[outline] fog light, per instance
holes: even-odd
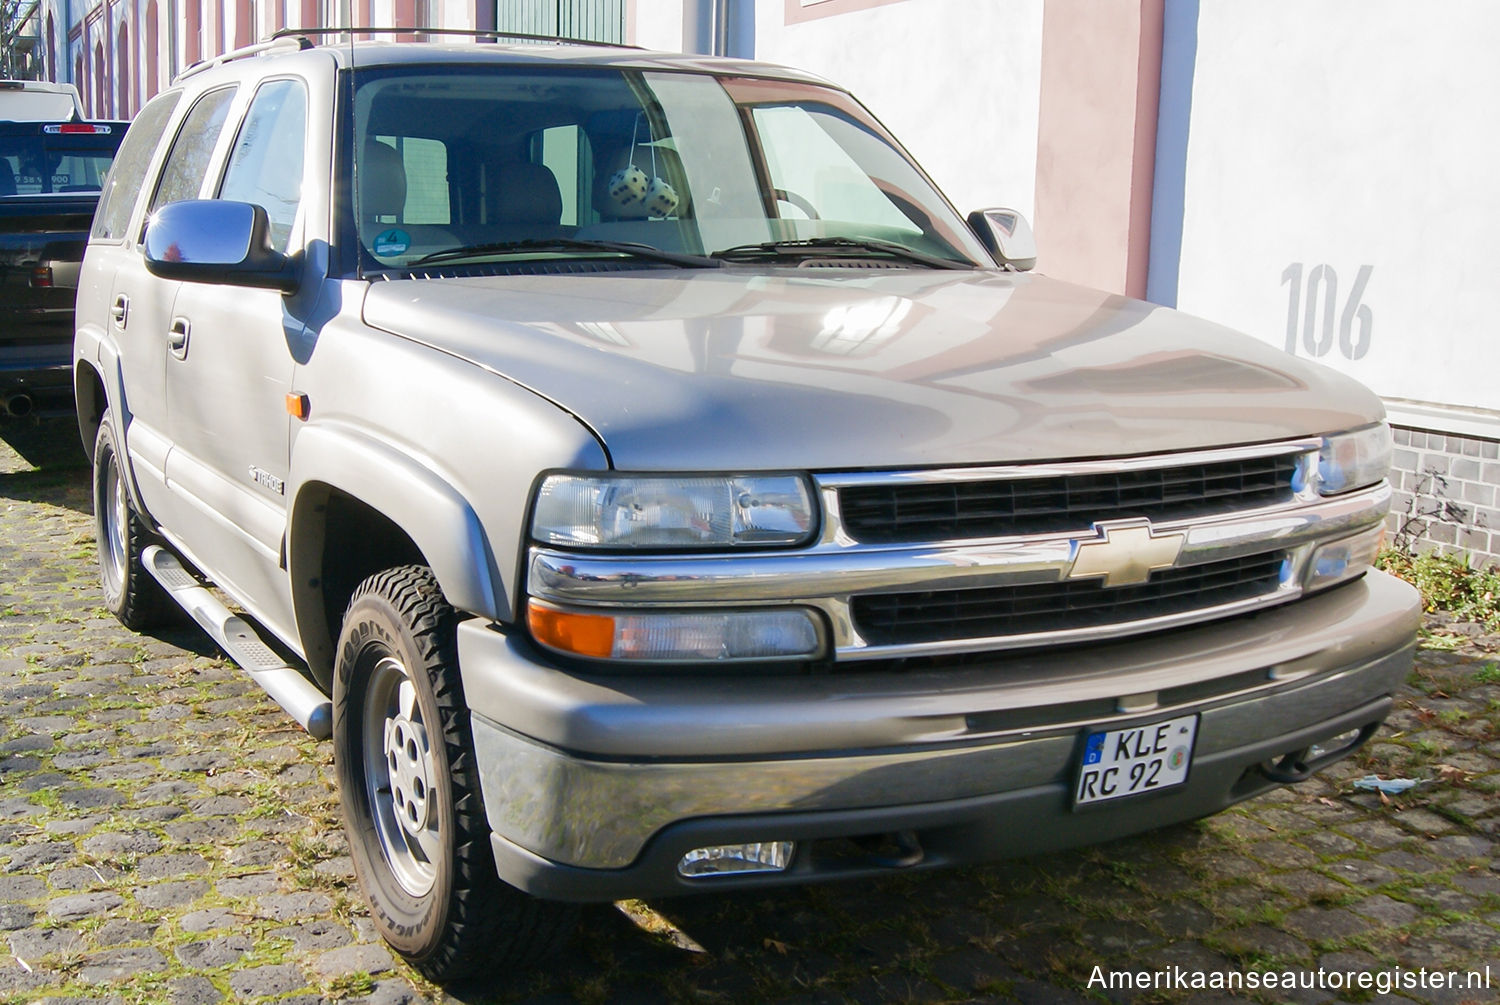
[[[679,862],[678,871],[683,877],[694,878],[724,875],[738,875],[784,871],[788,868],[795,846],[794,842],[776,841],[699,848],[689,852]]]
[[[1372,564],[1384,537],[1384,525],[1382,524],[1350,537],[1322,545],[1313,553],[1306,576],[1306,590],[1311,591],[1327,587],[1360,575]]]
[[[1317,742],[1309,747],[1306,756],[1307,761],[1314,761],[1333,753],[1341,752],[1348,748],[1358,741],[1362,731],[1357,728]]]

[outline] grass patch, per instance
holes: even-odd
[[[1411,583],[1420,591],[1426,611],[1448,613],[1458,620],[1483,624],[1488,631],[1500,631],[1500,570],[1493,568],[1475,569],[1467,555],[1457,556],[1434,553],[1416,554],[1389,548],[1377,557],[1376,566]]]

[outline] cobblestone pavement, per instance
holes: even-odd
[[[589,908],[580,936],[544,971],[495,975],[446,999],[459,1002],[1226,1001],[1224,992],[1090,990],[1094,968],[1239,972],[1254,967],[1388,972],[1386,968],[1490,969],[1500,988],[1500,678],[1494,640],[1467,625],[1447,625],[1439,649],[1425,649],[1392,723],[1359,757],[1300,787],[1257,799],[1211,819],[1084,851],[875,883]],[[151,637],[129,634],[100,610],[85,467],[33,468],[1,445],[0,518],[0,944],[0,1001],[212,1002],[227,1000],[417,1002],[446,1000],[376,941],[355,888],[337,820],[328,746],[310,740],[193,629]],[[1260,1001],[1494,1001],[1495,991],[1296,991],[1261,992]],[[1425,781],[1390,801],[1354,789],[1351,780],[1370,773]]]

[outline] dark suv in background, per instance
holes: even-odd
[[[127,122],[13,121],[0,119],[0,416],[13,417],[50,413],[65,414],[72,410],[71,354],[74,308],[80,264],[100,188],[128,126]]]

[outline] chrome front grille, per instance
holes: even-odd
[[[1089,528],[1095,522],[1140,516],[1162,521],[1214,515],[1289,502],[1293,497],[1298,454],[1287,453],[1172,466],[1081,472],[1066,475],[852,485],[839,490],[843,529],[856,541],[876,543],[972,539],[1062,532]]]
[[[1384,482],[1342,495],[1321,497],[1309,482],[1322,441],[1311,438],[1172,455],[930,470],[824,472],[813,475],[823,516],[817,540],[803,547],[711,553],[591,553],[532,546],[527,593],[552,604],[579,610],[799,606],[821,611],[836,661],[933,658],[1121,638],[1262,610],[1301,597],[1318,546],[1379,527],[1390,507],[1391,488]]]
[[[869,644],[877,646],[907,645],[1085,630],[1237,604],[1274,593],[1280,586],[1285,556],[1280,551],[1154,573],[1145,584],[1106,589],[1098,579],[1024,585],[866,595],[853,598],[851,606],[855,628]]]

